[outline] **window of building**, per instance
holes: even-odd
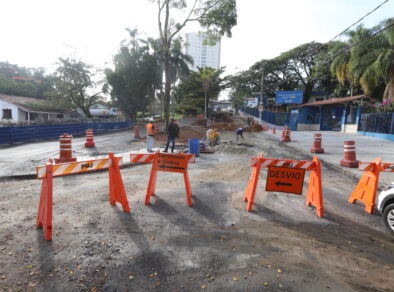
[[[3,112],[2,119],[12,119],[12,110],[10,109],[3,109]]]

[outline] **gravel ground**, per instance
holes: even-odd
[[[234,145],[231,132],[223,132],[222,143],[215,154],[202,155],[189,169],[194,204],[191,208],[187,206],[182,174],[162,172],[158,173],[157,196],[153,197],[149,206],[143,204],[150,168],[149,164],[121,170],[132,213],[123,213],[120,207],[111,207],[108,202],[108,174],[104,172],[56,178],[54,185],[54,237],[50,243],[43,240],[42,231],[34,227],[41,184],[38,180],[9,180],[0,182],[0,263],[0,286],[3,291],[306,291],[394,291],[394,240],[386,232],[379,216],[366,214],[359,205],[350,205],[346,200],[355,182],[354,178],[345,176],[324,164],[323,171],[323,185],[325,209],[325,218],[317,218],[313,209],[305,206],[305,196],[300,196],[264,191],[265,171],[262,171],[253,211],[248,213],[242,198],[250,172],[249,159],[259,153],[274,158],[308,159],[300,152],[292,149],[261,133],[246,133],[247,145]]]

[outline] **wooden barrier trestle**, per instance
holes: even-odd
[[[321,173],[321,164],[317,157],[314,157],[312,161],[289,160],[264,158],[262,154],[251,159],[251,164],[252,170],[244,196],[244,199],[247,203],[247,211],[252,211],[258,181],[261,168],[267,168],[279,171],[283,171],[283,168],[297,170],[310,171],[308,189],[306,197],[306,205],[315,207],[317,216],[323,217],[323,199]],[[293,191],[289,183],[279,181],[275,184],[279,185],[278,189],[283,188],[282,192],[289,192],[298,194],[298,192]],[[296,179],[300,180],[302,192],[303,175],[293,172]],[[269,176],[267,173],[267,183]]]
[[[195,155],[182,153],[178,154],[170,154],[157,152],[152,154],[130,154],[130,163],[152,163],[152,166],[146,195],[145,200],[145,205],[149,205],[150,201],[150,197],[155,195],[157,175],[157,171],[174,172],[181,173],[183,174],[186,191],[186,197],[188,206],[192,206],[192,192],[190,184],[189,176],[187,171],[189,163],[195,163]]]
[[[42,185],[39,205],[36,226],[43,229],[44,233],[44,238],[47,240],[52,240],[52,212],[53,190],[53,177],[68,175],[78,173],[82,173],[102,169],[109,169],[109,201],[111,205],[115,205],[117,201],[122,205],[124,212],[130,212],[130,210],[123,183],[119,167],[122,163],[122,157],[116,157],[110,152],[108,158],[86,161],[57,164],[53,164],[53,160],[49,159],[45,166],[40,166],[36,168],[38,179],[42,179]]]

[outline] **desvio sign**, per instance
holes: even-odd
[[[276,98],[275,100],[276,104],[302,104],[303,98],[303,91],[277,91],[276,94]]]

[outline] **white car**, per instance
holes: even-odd
[[[394,235],[394,182],[393,182],[379,194],[377,204],[377,208],[379,212],[380,213],[381,213],[383,217],[384,222],[390,233]]]

